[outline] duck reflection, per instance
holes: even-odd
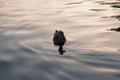
[[[53,41],[53,42],[55,46],[59,46],[58,53],[59,51],[60,55],[64,55],[62,54],[66,51],[62,49],[64,48],[63,47],[66,41],[65,35],[64,35],[63,31],[59,30],[61,31],[56,30],[54,34]]]

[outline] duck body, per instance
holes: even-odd
[[[63,31],[60,31],[56,30],[54,34],[53,41],[55,46],[63,46],[65,44],[66,40],[65,36],[64,35]]]

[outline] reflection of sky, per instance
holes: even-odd
[[[118,41],[114,40],[111,40],[111,35],[119,35],[115,33],[106,33],[105,30],[110,27],[119,26],[119,22],[109,17],[113,15],[119,14],[118,10],[111,9],[109,5],[115,5],[115,2],[109,1],[98,2],[93,0],[94,1],[87,1],[87,2],[80,0],[82,1],[66,1],[68,0],[62,1],[53,1],[49,2],[48,0],[29,0],[31,1],[25,0],[16,0],[18,1],[10,0],[12,1],[4,2],[4,7],[1,8],[1,17],[2,15],[1,23],[0,23],[2,27],[1,28],[2,34],[6,36],[13,36],[13,35],[18,37],[31,38],[28,40],[24,40],[28,42],[27,44],[31,45],[34,49],[34,47],[38,49],[39,49],[39,47],[35,45],[41,42],[41,40],[46,39],[46,37],[53,37],[51,36],[55,29],[60,29],[64,31],[65,31],[65,35],[66,35],[69,42],[68,43],[69,47],[76,46],[74,47],[81,48],[85,48],[105,50],[112,50],[114,51],[119,48],[118,45],[119,47]],[[47,40],[47,42],[51,43],[52,45],[51,38],[48,38],[51,40]],[[118,37],[114,37],[118,40],[120,39]],[[105,17],[108,16],[108,18],[103,18],[101,17]],[[44,35],[44,37],[42,36],[40,35]],[[40,38],[38,37],[39,35],[40,37]],[[85,6],[88,5],[90,6]],[[120,17],[115,17],[118,18]],[[104,6],[103,4],[104,2]]]
[[[119,80],[120,76],[119,77],[120,71],[120,63],[119,65],[120,59],[119,53],[118,51],[120,47],[120,40],[119,33],[115,32],[110,32],[106,29],[120,25],[119,21],[115,19],[109,17],[119,14],[118,8],[111,7],[111,1],[108,1],[103,1],[104,5],[98,3],[102,3],[98,0],[78,0],[80,1],[72,0],[73,1],[67,0],[28,0],[2,0],[0,4],[0,61],[0,80],[57,80],[112,80]],[[57,51],[58,47],[55,47],[52,42],[53,33],[57,29],[63,30],[67,39],[67,43],[64,47],[66,52],[62,57]],[[109,18],[101,18],[107,16]],[[109,2],[109,4],[104,4],[107,2]]]

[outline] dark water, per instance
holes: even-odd
[[[120,26],[120,0],[63,0],[0,0],[0,80],[120,80],[120,41],[119,32],[111,31],[106,30],[108,29],[118,27]],[[67,42],[64,48],[66,51],[64,55],[60,55],[57,51],[58,47],[55,47],[52,42],[53,34],[56,29],[64,31],[67,39]]]

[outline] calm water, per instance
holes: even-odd
[[[107,30],[113,27],[120,27],[120,0],[0,0],[0,80],[119,80],[120,78],[120,32],[109,31]],[[64,31],[67,39],[67,42],[64,48],[66,51],[62,57],[57,51],[58,47],[54,46],[52,40],[55,29]]]

